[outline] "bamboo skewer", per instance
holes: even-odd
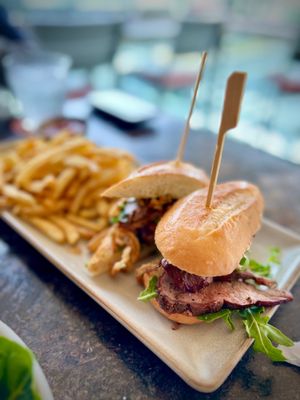
[[[233,72],[230,76],[227,81],[226,91],[224,100],[221,120],[216,147],[214,158],[212,166],[210,180],[206,202],[206,207],[211,208],[214,191],[217,181],[221,162],[225,136],[228,130],[235,128],[238,123],[241,105],[247,74],[242,72]]]
[[[190,122],[195,104],[197,96],[199,85],[202,78],[205,65],[207,56],[207,52],[205,51],[204,50],[201,57],[201,61],[195,85],[192,99],[190,107],[189,112],[181,139],[176,158],[175,163],[178,164],[181,162],[185,148],[187,139],[190,129]]]

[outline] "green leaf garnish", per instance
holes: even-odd
[[[36,393],[33,382],[33,374],[32,370],[33,364],[33,355],[29,350],[18,344],[3,337],[0,337],[0,399],[19,400],[41,400],[40,396]]]
[[[271,266],[268,264],[262,264],[253,259],[250,259],[249,262],[249,269],[253,272],[264,277],[269,277],[271,272]]]
[[[225,322],[229,328],[230,330],[234,330],[235,328],[231,317],[233,312],[231,310],[227,309],[223,309],[217,312],[201,315],[197,317],[200,320],[202,320],[208,323],[212,322],[218,319],[222,318]]]
[[[242,266],[248,267],[249,265],[250,260],[249,259],[245,254],[240,261],[239,265],[240,264]]]
[[[119,214],[118,216],[114,216],[110,218],[110,222],[111,224],[115,224],[119,222]]]
[[[281,252],[280,248],[276,247],[271,247],[270,250],[270,255],[266,263],[266,264],[261,263],[253,259],[247,257],[247,255],[244,255],[239,264],[240,264],[242,270],[246,269],[250,269],[253,272],[264,277],[270,277],[271,275],[271,270],[272,264],[275,264],[280,265],[280,258]]]
[[[147,302],[148,301],[156,297],[157,297],[158,293],[157,292],[157,283],[158,279],[157,276],[153,276],[150,280],[147,288],[141,292],[137,299],[141,301]]]
[[[268,357],[274,362],[283,361],[287,361],[281,350],[274,346],[274,343],[290,347],[294,344],[292,340],[282,333],[280,330],[268,323],[270,317],[262,315],[264,308],[255,306],[253,307],[236,311],[227,309],[223,309],[215,313],[206,314],[196,317],[199,319],[209,323],[221,318],[224,320],[228,327],[232,330],[235,328],[231,317],[236,314],[242,318],[243,324],[246,330],[248,337],[254,339],[253,349],[258,352],[264,353]]]
[[[280,259],[281,255],[281,251],[279,247],[271,247],[270,250],[270,256],[268,260],[268,262],[280,265],[281,261]]]
[[[272,361],[276,362],[281,361],[285,361],[286,359],[281,351],[272,344],[275,343],[287,346],[291,346],[295,343],[285,335],[278,329],[268,323],[270,317],[261,315],[264,311],[264,307],[252,307],[238,312],[242,319],[247,333],[249,337],[254,339],[254,343],[253,347],[255,351],[263,353],[269,357]]]

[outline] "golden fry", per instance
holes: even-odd
[[[64,161],[64,162],[66,166],[81,169],[85,168],[92,173],[97,173],[101,170],[100,169],[99,165],[91,160],[80,155],[69,155]]]
[[[36,203],[35,198],[30,194],[24,191],[19,189],[15,186],[10,184],[5,184],[7,185],[3,185],[2,190],[3,194],[10,199],[11,199],[19,203],[26,205],[35,205]]]
[[[66,217],[69,221],[74,223],[75,224],[91,230],[97,232],[101,230],[106,226],[106,222],[104,219],[100,220],[97,222],[91,221],[87,219],[71,214],[68,214]]]
[[[87,144],[87,141],[83,138],[72,138],[67,142],[58,147],[52,148],[42,153],[31,159],[19,174],[16,179],[17,184],[22,187],[26,187],[27,185],[32,179],[37,171],[52,160],[52,159],[56,160],[60,157],[62,157],[69,152],[80,148]]]
[[[92,176],[89,181],[88,181],[84,184],[82,184],[71,204],[70,211],[72,214],[76,214],[79,210],[84,199],[88,194],[90,191],[96,188],[101,184],[101,178],[92,179]]]
[[[53,187],[54,183],[55,183],[55,179],[54,175],[50,174],[49,174],[45,176],[40,180],[38,180],[32,181],[28,187],[28,190],[31,192],[39,194],[40,193],[45,189],[48,187]]]
[[[63,170],[62,170],[60,174],[56,180],[55,187],[53,194],[53,199],[57,199],[63,194],[67,187],[75,177],[77,172],[74,168],[67,168]]]
[[[56,242],[60,243],[64,243],[65,241],[65,236],[63,232],[57,225],[53,223],[48,221],[48,220],[37,217],[28,217],[27,220],[29,222],[47,236]]]
[[[92,230],[84,227],[82,226],[77,225],[76,228],[82,239],[89,240],[95,235],[95,231]]]
[[[65,219],[64,217],[60,216],[52,216],[51,215],[50,220],[60,227],[63,231],[66,237],[68,243],[72,245],[76,244],[80,238],[80,235],[75,226]]]
[[[94,208],[90,208],[88,209],[83,209],[79,212],[79,216],[85,218],[89,219],[96,218],[98,215],[98,213],[96,209]]]

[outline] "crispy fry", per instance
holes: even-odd
[[[73,168],[68,168],[63,170],[62,170],[57,179],[56,180],[56,185],[53,193],[53,197],[54,199],[58,199],[64,192],[76,175],[77,171]]]
[[[48,187],[53,187],[55,183],[55,179],[54,175],[50,174],[49,174],[45,176],[40,180],[38,180],[32,181],[28,187],[28,190],[33,193],[40,193],[45,189]]]
[[[98,214],[101,216],[107,217],[109,213],[110,208],[110,204],[104,199],[99,199],[97,202],[96,207]]]
[[[94,208],[90,208],[88,209],[83,209],[79,212],[79,216],[81,217],[90,219],[95,218],[98,216],[98,213],[96,209]]]
[[[70,210],[71,213],[76,214],[79,210],[83,201],[83,200],[91,190],[95,189],[99,184],[100,186],[102,178],[98,177],[99,178],[93,179],[91,177],[86,183],[81,186],[76,195],[71,205]]]
[[[91,160],[80,155],[69,155],[64,161],[65,165],[69,167],[72,167],[80,169],[85,168],[91,172],[92,173],[97,173],[101,170],[100,169],[99,165]]]
[[[105,227],[106,223],[105,220],[100,220],[97,222],[91,221],[87,219],[71,214],[68,214],[66,217],[69,221],[74,223],[75,224],[91,230],[97,232],[101,230]]]
[[[47,236],[56,242],[60,243],[64,243],[65,241],[65,236],[63,232],[57,225],[53,223],[48,221],[48,220],[36,217],[29,217],[28,216],[27,221],[37,228]]]
[[[14,186],[9,184],[5,184],[7,185],[3,185],[2,190],[3,194],[10,199],[14,200],[18,203],[26,205],[35,205],[36,203],[35,198],[30,194],[22,190],[21,190]]]
[[[93,253],[91,266],[95,262],[95,273],[107,270],[113,275],[122,270],[129,270],[138,250],[129,234],[107,227],[109,223],[109,211],[113,201],[100,198],[102,192],[111,185],[126,177],[136,167],[133,157],[127,153],[116,149],[107,149],[99,148],[84,137],[73,136],[68,130],[63,130],[53,138],[33,137],[8,146],[0,154],[0,210],[9,209],[15,215],[27,221],[52,240],[64,244],[68,244],[70,251],[79,252],[78,244],[81,239],[90,240],[89,249]],[[112,246],[112,255],[101,255],[99,248],[108,248]]]
[[[80,235],[75,226],[61,216],[51,216],[50,219],[53,222],[57,225],[62,229],[64,233],[68,243],[72,245],[76,244],[80,238]]]
[[[76,228],[82,239],[89,240],[95,235],[95,231],[92,230],[84,227],[82,226],[77,225]]]
[[[83,138],[72,138],[67,142],[63,144],[59,147],[52,148],[38,155],[28,162],[28,163],[24,168],[19,174],[16,179],[16,183],[21,187],[26,187],[31,180],[39,169],[51,161],[51,159],[57,160],[59,157],[63,157],[67,152],[73,151],[82,147],[87,144],[86,140]]]

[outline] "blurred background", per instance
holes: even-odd
[[[2,61],[0,73],[0,119],[5,122],[9,116],[20,117],[27,113],[34,117],[34,113],[48,117],[61,113],[66,117],[86,120],[91,110],[90,91],[101,93],[114,88],[138,97],[151,103],[164,112],[182,118],[186,117],[202,49],[209,53],[203,81],[200,87],[197,105],[192,121],[192,127],[196,129],[205,127],[217,133],[226,80],[232,70],[243,70],[249,74],[239,127],[230,135],[236,139],[293,162],[300,163],[300,0],[185,0],[2,0],[0,8],[0,57]],[[27,54],[38,54],[34,68],[29,69]],[[54,57],[54,53],[64,53],[65,57]],[[40,97],[48,99],[43,107]]]

